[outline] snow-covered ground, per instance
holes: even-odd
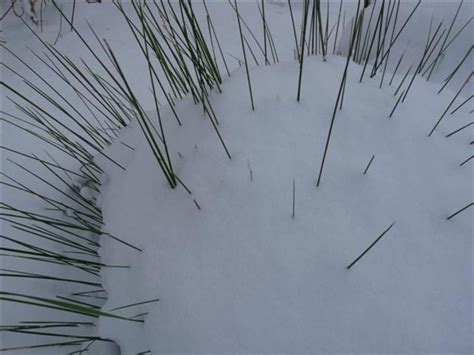
[[[226,57],[233,76],[225,81],[222,94],[212,94],[212,104],[221,123],[220,129],[233,157],[229,162],[209,122],[188,97],[176,106],[185,124],[179,130],[167,116],[167,129],[178,174],[194,194],[169,190],[135,124],[121,133],[120,140],[136,148],[134,153],[119,143],[110,148],[128,168],[123,174],[109,167],[102,203],[107,230],[145,249],[140,254],[105,239],[101,253],[104,261],[131,265],[131,270],[111,269],[102,274],[109,298],[103,309],[157,298],[161,301],[122,311],[127,316],[147,312],[145,325],[136,327],[127,322],[100,319],[99,335],[117,340],[123,354],[172,352],[384,352],[427,353],[472,352],[472,208],[447,221],[446,217],[472,201],[472,161],[459,168],[459,164],[472,154],[472,130],[467,129],[445,140],[444,135],[472,121],[472,104],[447,117],[430,138],[425,137],[473,68],[469,59],[440,96],[436,95],[442,81],[454,68],[472,44],[469,25],[437,67],[429,83],[417,77],[406,101],[399,106],[391,119],[387,118],[396,100],[392,95],[402,75],[396,77],[392,86],[378,90],[378,78],[357,83],[361,68],[351,62],[343,110],[338,112],[320,188],[314,187],[344,64],[342,58],[330,57],[324,64],[319,57],[305,60],[302,101],[296,104],[298,66],[294,59],[294,42],[287,1],[267,1],[267,17],[282,63],[268,68],[252,68],[256,111],[250,111],[245,72],[231,56]],[[120,14],[108,0],[100,4],[77,3],[75,26],[91,41],[87,21],[115,50],[146,110],[154,110],[146,70]],[[433,27],[443,18],[447,27],[458,8],[458,1],[424,1],[394,47],[388,72],[392,70],[403,50],[408,49],[398,73],[402,74],[421,56],[433,13]],[[43,51],[41,45],[15,16],[9,15],[2,21],[3,37],[9,48],[56,84],[60,83],[28,50]],[[226,1],[207,1],[226,54],[242,57],[235,14]],[[1,289],[29,292],[45,296],[71,291],[68,287],[36,282],[1,279]],[[48,149],[10,126],[1,124],[2,145],[29,153]],[[91,58],[64,23],[56,47],[74,60]],[[1,303],[2,325],[49,313]],[[261,36],[261,20],[255,2],[239,1],[240,13],[256,34]],[[43,38],[54,43],[59,29],[59,16],[52,6],[44,10]],[[19,207],[43,211],[44,205],[2,187],[2,199]],[[36,181],[6,161],[11,155],[2,151],[2,170],[31,186]],[[383,239],[349,271],[344,268],[392,223],[396,223]],[[453,33],[472,17],[473,3],[465,0]],[[2,267],[25,270],[40,266],[2,257]],[[29,78],[34,77],[2,50],[2,60]],[[8,71],[2,68],[2,80],[18,88],[25,86]],[[400,15],[404,19],[417,2],[403,0]],[[17,111],[2,89],[2,111]],[[2,335],[2,347],[17,345],[20,337]],[[331,25],[336,22],[339,1],[330,1]],[[298,27],[301,20],[301,2],[294,2],[293,10]],[[357,2],[344,2],[348,24]],[[291,219],[293,178],[295,182],[295,219]],[[42,272],[59,276],[64,268],[44,268]],[[472,81],[456,103],[472,94]],[[372,155],[376,155],[367,175],[361,174]],[[200,3],[194,6],[200,21],[205,13]],[[75,168],[74,164],[59,155],[60,163]],[[49,349],[42,354],[64,353],[64,349]],[[8,225],[2,224],[3,234],[13,233]],[[71,12],[71,2],[63,1],[65,11]],[[27,165],[27,160],[15,156],[15,161]]]
[[[104,276],[111,294],[106,306],[112,307],[130,300],[161,299],[156,305],[132,310],[137,313],[147,312],[144,330],[105,320],[100,329],[104,336],[114,338],[128,355],[149,349],[154,353],[226,352],[399,353],[470,352],[472,335],[472,210],[449,221],[445,218],[470,202],[472,195],[472,169],[458,166],[470,153],[471,131],[447,139],[443,136],[470,121],[466,110],[449,119],[429,139],[426,135],[451,99],[451,94],[434,98],[438,85],[417,81],[410,95],[390,120],[388,116],[395,101],[392,86],[380,91],[377,79],[358,85],[361,66],[351,66],[343,110],[338,114],[320,188],[315,185],[339,81],[344,65],[344,59],[331,56],[325,64],[318,57],[307,60],[301,103],[295,100],[298,66],[295,62],[251,71],[256,109],[252,113],[245,91],[247,83],[244,69],[234,72],[223,88],[223,94],[213,96],[212,103],[220,123],[221,132],[233,158],[229,160],[200,108],[187,99],[177,105],[178,116],[184,119],[180,128],[169,114],[167,125],[176,172],[194,194],[190,196],[182,189],[174,191],[168,188],[138,127],[124,130],[121,140],[136,148],[134,152],[116,143],[113,156],[127,165],[126,173],[107,168],[108,184],[103,192],[106,229],[145,249],[139,256],[106,242],[101,256],[109,263],[126,260],[133,266],[128,272],[107,271]],[[381,242],[349,271],[345,267],[394,221],[395,225]],[[292,218],[292,183],[295,179],[295,219]],[[372,155],[375,159],[366,175],[362,174]],[[193,197],[199,204],[201,211],[193,204]]]

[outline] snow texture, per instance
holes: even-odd
[[[320,58],[309,58],[305,64],[301,103],[296,103],[298,64],[286,63],[251,70],[256,110],[251,112],[244,69],[237,71],[224,84],[222,94],[214,94],[211,101],[220,123],[219,127],[233,157],[229,161],[202,109],[186,98],[175,106],[184,126],[179,128],[169,113],[166,128],[176,172],[194,194],[189,195],[181,188],[170,190],[137,126],[123,131],[122,140],[135,148],[133,152],[116,143],[110,152],[128,167],[125,173],[103,164],[110,180],[103,192],[103,207],[106,230],[145,249],[137,255],[107,241],[101,252],[104,262],[127,262],[133,266],[129,271],[105,271],[104,276],[110,295],[106,307],[160,297],[160,302],[124,312],[127,316],[146,312],[144,329],[103,319],[101,334],[116,339],[125,355],[149,349],[154,353],[226,352],[399,353],[472,352],[472,208],[448,221],[446,217],[472,201],[472,169],[458,166],[469,154],[472,132],[467,130],[447,139],[443,136],[469,121],[467,110],[447,118],[431,138],[426,136],[451,99],[452,93],[436,96],[437,86],[418,79],[404,104],[400,105],[392,118],[387,118],[395,101],[394,86],[378,89],[378,78],[357,83],[362,67],[350,65],[343,110],[338,112],[320,188],[315,183],[345,61],[339,57],[331,57],[324,64]],[[345,268],[394,221],[393,229],[350,270]],[[292,180],[296,184],[294,220],[292,216]],[[375,159],[366,175],[362,174],[373,154]]]
[[[192,188],[193,196],[168,189],[137,127],[124,130],[120,140],[136,147],[135,153],[117,143],[110,149],[128,168],[124,175],[107,166],[109,183],[103,192],[106,229],[145,249],[141,255],[109,240],[103,242],[103,262],[129,263],[131,270],[109,269],[103,276],[110,298],[104,309],[160,297],[160,302],[121,311],[128,316],[147,312],[145,327],[133,327],[127,322],[100,320],[100,334],[117,340],[123,355],[151,349],[153,353],[210,351],[347,352],[436,352],[441,353],[472,352],[472,209],[447,222],[446,217],[472,201],[472,161],[459,168],[459,163],[471,155],[472,130],[467,129],[445,140],[443,135],[472,121],[472,103],[446,119],[431,138],[425,137],[455,93],[446,90],[436,97],[440,85],[428,84],[418,77],[406,102],[398,107],[392,119],[386,119],[394,103],[393,86],[378,90],[376,81],[366,80],[363,85],[355,83],[361,68],[351,64],[343,111],[338,112],[320,189],[314,187],[342,70],[342,58],[331,57],[326,64],[315,58],[305,60],[302,103],[296,104],[297,64],[291,63],[251,70],[257,111],[251,113],[244,72],[238,69],[224,85],[224,94],[211,98],[221,124],[220,129],[233,155],[229,162],[207,118],[188,99],[177,104],[185,126],[179,130],[170,119],[165,125],[173,147],[173,159],[179,176]],[[119,59],[145,108],[153,110],[146,71],[136,70],[142,65],[136,55],[137,48],[110,0],[97,5],[77,1],[75,25],[88,40],[94,39],[86,21],[119,52]],[[393,62],[404,48],[409,47],[399,73],[417,60],[427,35],[432,12],[436,21],[444,17],[447,25],[456,11],[459,1],[424,1],[391,56]],[[28,50],[42,51],[38,42],[11,12],[0,24],[6,45],[53,83],[59,82]],[[286,1],[268,0],[267,16],[282,62],[294,60],[294,40]],[[240,40],[233,11],[225,1],[207,1],[226,54],[240,57]],[[1,324],[14,324],[20,320],[58,318],[71,322],[80,318],[29,307],[0,303]],[[75,287],[1,278],[0,289],[53,297],[57,294],[78,291]],[[472,41],[472,23],[436,68],[430,82],[440,82],[455,67]],[[1,145],[39,155],[48,148],[0,121]],[[73,278],[72,271],[1,257],[2,267]],[[76,61],[90,58],[64,23],[56,47]],[[43,8],[43,38],[53,44],[58,34],[59,14],[50,6]],[[239,2],[240,12],[256,34],[261,36],[261,20],[253,2]],[[1,199],[31,210],[45,211],[42,201],[25,199],[2,187]],[[36,181],[7,162],[12,155],[0,149],[3,171],[34,187]],[[395,225],[382,240],[349,271],[344,268],[394,221]],[[470,59],[447,87],[457,90],[473,67]],[[117,347],[96,342],[89,352],[103,355],[119,353]],[[454,33],[472,16],[472,1],[465,1]],[[30,79],[36,79],[2,50],[0,59]],[[1,79],[33,95],[11,72],[2,69]],[[23,344],[19,335],[1,333],[0,347]],[[15,108],[2,90],[2,111],[16,113]],[[336,21],[339,1],[330,1],[331,24]],[[53,348],[22,353],[63,354],[65,349]],[[357,2],[344,1],[348,24]],[[291,219],[293,178],[296,186],[295,220]],[[292,5],[298,27],[301,17],[301,1]],[[56,157],[61,165],[71,169],[79,168],[64,157]],[[405,16],[415,1],[402,1],[401,15]],[[204,10],[198,3],[194,7],[200,21],[204,18]],[[376,155],[367,175],[361,175],[371,156]],[[65,12],[71,13],[71,1],[60,1]],[[9,235],[13,229],[1,222],[2,233]],[[28,337],[30,344],[45,342],[43,338]],[[458,102],[473,93],[470,84]],[[238,68],[237,61],[228,58],[230,70]],[[13,156],[18,163],[28,165],[28,160]],[[57,197],[42,185],[37,190]],[[4,14],[6,1],[1,1],[0,12]],[[83,181],[77,186],[89,192]],[[195,208],[194,197],[202,209]]]

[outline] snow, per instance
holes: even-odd
[[[431,138],[425,137],[455,94],[447,90],[435,97],[440,85],[428,84],[418,77],[406,102],[398,107],[393,119],[386,119],[394,104],[394,86],[378,91],[378,81],[365,80],[363,86],[355,83],[361,69],[352,64],[343,110],[338,113],[320,188],[316,190],[315,183],[342,69],[342,58],[330,57],[325,64],[317,58],[305,59],[302,103],[295,103],[297,67],[292,61],[294,42],[286,1],[268,1],[267,16],[283,64],[251,70],[257,111],[251,113],[244,72],[238,69],[225,84],[223,95],[213,95],[212,103],[221,123],[219,127],[233,156],[229,162],[207,118],[187,99],[177,104],[185,126],[179,130],[171,119],[165,126],[173,144],[173,159],[179,175],[194,192],[191,197],[180,188],[170,192],[135,125],[123,131],[111,150],[128,167],[125,175],[108,166],[104,180],[111,178],[102,195],[106,223],[105,230],[145,249],[142,254],[107,239],[102,240],[102,262],[131,265],[131,270],[109,269],[102,276],[110,298],[103,310],[159,297],[159,302],[119,311],[128,317],[147,312],[145,326],[104,319],[99,320],[100,335],[117,340],[123,355],[150,349],[154,352],[249,352],[253,351],[302,352],[472,352],[472,208],[447,221],[446,217],[472,201],[472,161],[459,168],[459,163],[471,155],[472,130],[467,129],[445,140],[444,135],[470,122],[472,103],[444,120]],[[153,110],[146,72],[141,70],[136,47],[112,3],[90,5],[77,1],[76,22],[82,34],[93,40],[86,21],[119,52],[119,59],[146,109]],[[457,9],[458,1],[424,1],[390,58],[393,62],[404,48],[410,46],[399,73],[419,57],[420,44],[424,47],[432,11],[435,22],[444,17],[447,25]],[[224,0],[207,2],[226,54],[240,57],[240,44],[234,12]],[[16,17],[9,15],[1,24],[8,47],[29,63],[37,63],[28,48],[41,52],[42,48]],[[78,291],[60,284],[1,279],[0,289],[51,296]],[[431,83],[438,83],[455,67],[471,43],[470,25],[431,77]],[[65,315],[1,302],[2,325],[26,319],[48,319]],[[1,123],[2,145],[38,155],[48,147]],[[56,47],[76,61],[92,59],[64,24]],[[1,257],[4,267],[59,276],[74,276],[73,271]],[[59,197],[6,161],[13,156],[2,150],[2,170],[50,196]],[[2,201],[44,213],[44,204],[2,188]],[[57,37],[59,16],[52,7],[45,7],[43,38],[53,43]],[[261,20],[253,2],[239,2],[239,11],[257,35],[261,29]],[[395,225],[380,242],[349,271],[344,268],[395,220]],[[467,62],[448,87],[456,91],[472,69],[472,60]],[[102,355],[119,353],[111,344],[95,343],[91,352]],[[26,343],[21,336],[1,334],[0,347]],[[2,50],[2,60],[30,79],[36,79]],[[466,1],[454,32],[472,15],[472,2]],[[2,80],[24,89],[24,84],[7,70],[1,70]],[[17,113],[6,92],[2,91],[2,111]],[[296,217],[291,219],[292,181],[296,182]],[[60,82],[42,65],[36,67],[54,85]],[[344,2],[349,23],[356,1]],[[298,27],[301,16],[301,4],[295,1],[293,8]],[[71,170],[79,168],[65,157],[54,156]],[[331,1],[331,22],[337,19],[338,1]],[[63,348],[34,351],[48,355],[65,352]],[[79,183],[83,196],[96,197],[88,187]],[[414,2],[402,2],[401,15],[405,16]],[[366,176],[361,173],[374,153],[375,158]],[[43,338],[28,337],[28,344],[45,342]],[[199,20],[204,18],[203,7],[195,4]],[[2,232],[8,236],[13,230],[2,222]],[[237,61],[227,57],[231,70],[238,68]],[[15,156],[15,161],[31,168],[27,160]],[[14,232],[16,237],[32,241],[31,236]],[[135,147],[135,152],[119,144],[119,140]],[[63,1],[65,12],[70,13],[71,3]],[[465,98],[472,92],[472,84],[465,89]],[[71,103],[81,105],[71,94]],[[84,328],[85,335],[95,331]]]
[[[125,129],[120,139],[135,147],[134,153],[115,143],[110,152],[128,168],[124,173],[103,162],[109,181],[102,193],[106,230],[144,248],[143,253],[132,253],[106,241],[101,253],[103,260],[112,263],[125,260],[133,266],[126,272],[110,270],[103,274],[111,294],[104,308],[160,297],[160,302],[133,310],[136,314],[146,312],[144,328],[102,320],[100,333],[117,341],[125,355],[150,349],[154,353],[227,352],[395,353],[472,352],[472,209],[449,221],[445,218],[470,202],[472,195],[472,169],[458,164],[469,154],[472,130],[447,139],[443,136],[470,120],[466,110],[447,119],[429,139],[426,135],[451,99],[452,93],[436,96],[438,85],[416,80],[408,98],[389,120],[388,116],[395,102],[394,86],[378,89],[379,79],[357,83],[362,67],[350,65],[343,110],[338,113],[320,188],[315,183],[345,59],[331,56],[325,64],[318,57],[306,60],[301,101],[296,103],[298,64],[286,63],[251,70],[256,110],[251,112],[244,69],[236,71],[223,84],[223,94],[213,94],[211,102],[221,124],[219,128],[233,157],[229,160],[201,109],[188,98],[175,105],[184,127],[178,127],[169,114],[166,128],[177,174],[193,192],[192,197],[182,189],[170,190],[137,126]],[[345,268],[394,221],[394,228],[349,271]],[[296,182],[296,216],[292,220],[292,180]],[[372,154],[376,156],[366,176],[362,174]],[[251,182],[248,161],[254,174]],[[202,207],[198,211],[192,199]]]
[[[6,46],[48,79],[50,84],[60,88],[73,105],[79,105],[78,101],[61,83],[51,72],[34,57],[30,49],[42,54],[44,49],[17,17],[11,13],[1,22],[2,30],[2,37],[6,42]],[[1,145],[28,154],[34,154],[46,160],[50,159],[46,153],[50,153],[60,165],[77,172],[79,166],[66,156],[58,154],[47,145],[4,122],[0,121]],[[31,160],[3,150],[0,152],[1,160],[1,171],[18,180],[35,191],[61,201],[64,197],[8,161],[8,158],[48,179],[51,173]],[[69,296],[74,292],[84,291],[84,287],[67,283],[3,277],[0,280],[0,290],[53,298],[57,295]],[[76,321],[84,321],[83,317],[72,314],[12,303],[0,302],[1,325],[13,325],[25,320]],[[78,273],[76,269],[52,264],[2,256],[0,262],[3,268],[43,274],[55,277],[70,278],[83,278],[84,274]],[[1,185],[1,202],[8,203],[18,208],[40,213],[47,213],[45,202]],[[0,348],[42,344],[64,340],[60,338],[18,334],[4,332],[0,333]],[[14,229],[6,222],[0,221],[1,234],[62,254],[66,248]],[[39,34],[50,43],[54,43],[59,27],[59,14],[49,6],[44,8],[44,21],[43,32],[36,28]],[[83,56],[83,48],[79,47],[73,36],[63,24],[63,37],[58,40],[57,48],[76,58]],[[2,48],[1,52],[1,61],[18,71],[41,88],[46,89],[44,84]],[[2,66],[1,74],[2,80],[32,97],[36,96],[21,80]],[[1,87],[1,111],[25,118],[8,98],[13,96]],[[46,355],[63,354],[67,351],[77,350],[77,347],[52,348],[16,351],[20,354],[41,354]],[[85,336],[97,334],[93,327],[81,327],[73,333]],[[86,5],[90,7],[80,7],[86,11],[84,15],[90,18],[96,11],[93,5]],[[4,14],[6,1],[0,1],[0,12]],[[2,239],[0,247],[13,247]],[[64,185],[55,181],[58,187]],[[3,175],[1,181],[7,181]],[[63,2],[67,9],[68,2]],[[87,28],[84,21],[83,29]],[[59,213],[56,218],[62,218]]]

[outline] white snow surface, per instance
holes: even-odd
[[[314,187],[342,69],[341,59],[331,58],[324,65],[317,59],[306,60],[302,103],[295,104],[297,69],[294,63],[252,71],[257,110],[250,112],[244,72],[238,71],[226,82],[224,95],[214,95],[213,104],[221,123],[220,128],[234,158],[228,161],[207,118],[202,118],[202,109],[187,101],[178,104],[186,125],[179,131],[170,120],[166,128],[173,142],[173,159],[179,175],[193,190],[193,196],[168,189],[136,126],[123,132],[122,140],[137,147],[134,154],[118,143],[111,150],[130,165],[125,176],[108,168],[112,180],[104,194],[108,229],[117,231],[117,235],[146,249],[142,255],[109,241],[104,242],[103,259],[133,266],[130,271],[112,269],[103,275],[111,299],[104,309],[159,297],[160,302],[122,311],[128,315],[147,312],[145,328],[118,321],[101,320],[100,334],[116,339],[126,354],[152,349],[154,353],[169,351],[218,351],[411,352],[472,352],[472,213],[469,209],[448,222],[445,217],[472,201],[472,162],[460,168],[459,163],[471,155],[472,130],[468,129],[446,140],[440,136],[471,121],[472,104],[446,118],[430,140],[425,136],[455,94],[446,90],[441,96],[433,95],[440,85],[431,86],[418,77],[406,103],[400,106],[392,120],[385,120],[394,103],[393,87],[380,91],[374,81],[356,86],[352,63],[343,112],[339,112],[320,189]],[[86,20],[111,43],[145,107],[152,109],[146,71],[137,70],[136,46],[110,1],[103,0],[101,5],[77,1],[76,26],[87,39],[93,41]],[[457,9],[458,1],[424,1],[400,42],[400,51],[416,42],[424,45],[432,12],[447,25]],[[292,60],[294,43],[287,1],[268,1],[267,15],[281,60]],[[235,15],[226,1],[210,1],[208,5],[226,54],[240,56],[240,40],[237,35]],[[20,21],[11,14],[0,24],[8,47],[29,63],[37,63],[28,48],[41,52],[42,48]],[[75,289],[52,283],[0,279],[0,289],[54,297],[59,292],[71,292]],[[29,307],[0,303],[2,325],[26,319],[60,318],[64,315]],[[0,122],[2,145],[35,154],[48,148]],[[455,42],[448,58],[443,60],[430,81],[437,82],[455,67],[472,41],[471,27]],[[57,47],[74,60],[91,59],[64,23]],[[75,276],[65,270],[1,257],[2,267],[66,277]],[[40,35],[53,44],[58,32],[59,14],[51,6],[44,8],[44,32]],[[18,206],[44,212],[44,203],[19,196],[1,187],[1,198]],[[262,24],[254,2],[239,1],[240,12],[258,36]],[[12,155],[0,150],[2,170],[34,188],[36,182],[6,161]],[[356,257],[394,220],[394,227],[351,271],[344,267]],[[470,59],[448,85],[455,91],[473,67]],[[35,79],[2,50],[0,59],[30,79]],[[20,336],[1,333],[0,346],[24,344]],[[472,1],[465,1],[455,31],[472,15]],[[3,69],[1,79],[31,94],[15,76]],[[296,181],[296,219],[291,219],[292,179]],[[2,90],[2,110],[16,114],[14,107]],[[60,348],[21,352],[52,355],[66,351]],[[41,64],[34,67],[54,84],[58,81]],[[97,343],[96,354],[117,353],[105,344]],[[402,66],[415,62],[418,51],[408,51]],[[331,1],[331,24],[336,20],[339,1]],[[301,2],[293,3],[297,27],[301,19]],[[376,155],[367,176],[360,175],[372,155]],[[344,1],[348,20],[356,2]],[[44,338],[28,337],[28,344],[45,343]],[[415,1],[402,1],[403,16]],[[76,163],[56,157],[65,166],[76,169]],[[71,13],[71,1],[63,0],[65,12]],[[11,228],[1,222],[2,233],[9,235]],[[247,159],[253,172],[254,181],[250,183]],[[203,19],[203,9],[197,3],[194,8]],[[236,61],[227,57],[231,69],[238,67]],[[30,167],[27,160],[15,157],[15,161]],[[202,209],[198,211],[193,203],[195,197]],[[463,96],[472,93],[472,83]],[[0,2],[1,14],[7,2]]]
[[[102,196],[105,230],[143,248],[140,254],[105,240],[101,255],[105,263],[130,263],[129,271],[106,270],[103,275],[110,297],[105,308],[157,298],[159,302],[123,311],[128,316],[146,312],[144,327],[102,319],[99,334],[116,339],[124,355],[150,350],[154,353],[304,353],[425,353],[472,352],[472,208],[447,221],[446,217],[472,201],[472,171],[470,165],[458,166],[471,152],[472,131],[466,130],[446,139],[444,135],[470,121],[468,109],[446,118],[431,137],[426,137],[454,94],[435,95],[439,86],[417,79],[407,99],[391,118],[387,118],[395,101],[394,86],[378,89],[378,78],[357,83],[362,68],[351,63],[342,112],[337,115],[320,187],[315,184],[345,59],[331,56],[326,63],[319,58],[308,58],[305,62],[301,103],[296,102],[298,64],[286,63],[251,70],[256,111],[250,109],[245,70],[237,70],[224,82],[222,94],[213,93],[211,102],[219,120],[219,128],[233,156],[229,161],[208,119],[189,97],[175,105],[184,126],[178,127],[171,115],[163,110],[174,167],[178,175],[192,191],[192,197],[181,188],[170,190],[137,126],[124,130],[120,139],[135,148],[135,152],[115,143],[109,152],[128,167],[125,173],[103,163],[109,179]],[[350,271],[345,268],[394,221],[394,226]],[[292,180],[296,187],[294,220],[292,216]],[[362,173],[374,153],[374,160],[366,176]]]

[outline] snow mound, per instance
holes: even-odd
[[[101,161],[109,180],[101,192],[106,231],[144,249],[141,254],[106,239],[101,249],[104,264],[131,264],[131,269],[106,269],[103,274],[109,297],[104,309],[159,298],[158,302],[121,310],[128,317],[144,313],[144,326],[104,318],[99,325],[102,336],[115,339],[125,355],[149,350],[153,353],[230,352],[366,352],[371,353],[472,352],[472,207],[447,221],[447,217],[472,201],[472,163],[459,166],[471,153],[472,130],[466,129],[446,139],[445,135],[469,122],[468,105],[444,119],[431,138],[427,135],[455,94],[449,91],[437,96],[438,86],[417,78],[405,102],[399,105],[392,118],[387,118],[397,99],[392,95],[402,77],[396,76],[393,85],[379,89],[379,78],[358,82],[362,67],[350,64],[343,109],[338,112],[319,189],[316,182],[345,59],[331,56],[324,64],[320,58],[308,57],[305,61],[301,102],[296,102],[298,64],[286,63],[251,70],[256,110],[251,112],[245,70],[238,70],[223,84],[223,94],[213,93],[210,100],[220,123],[219,129],[233,157],[229,161],[204,111],[188,97],[175,105],[183,126],[179,127],[167,108],[162,109],[175,171],[192,192],[190,196],[182,187],[170,190],[137,124],[124,130],[119,140],[110,148],[110,153],[127,167],[125,173]],[[394,222],[387,234],[349,270],[345,268]],[[372,156],[376,155],[365,176],[363,172]],[[293,180],[295,184],[295,217],[293,213]]]

